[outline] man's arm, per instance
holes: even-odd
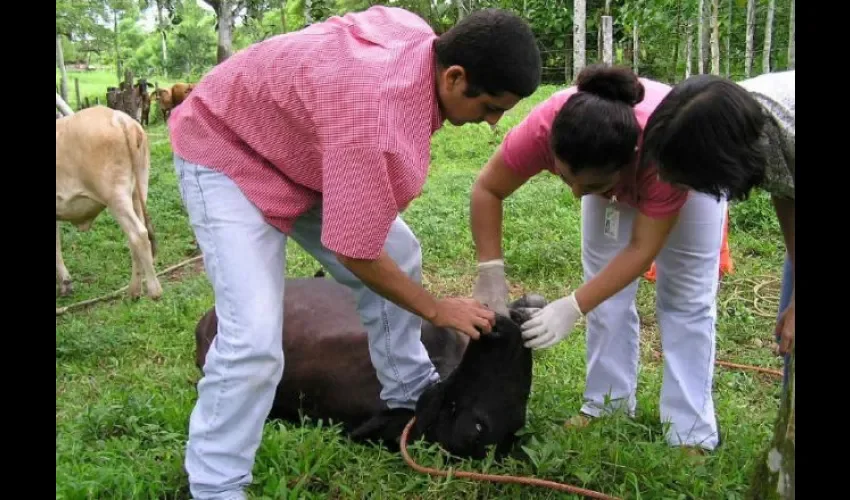
[[[492,331],[491,322],[494,318],[493,313],[479,306],[469,299],[436,299],[420,285],[411,280],[383,250],[376,260],[355,259],[336,253],[338,260],[372,290],[403,308],[439,326],[450,327],[461,331],[476,340],[479,336],[476,326],[486,333]]]
[[[456,329],[473,338],[478,338],[476,327],[489,333],[496,318],[493,313],[471,299],[436,299],[417,283],[410,279],[384,250],[387,236],[398,213],[398,196],[413,196],[409,186],[397,180],[410,166],[410,159],[401,153],[364,146],[360,147],[325,150],[323,156],[322,230],[321,241],[324,246],[335,253],[339,261],[373,291],[410,312],[430,321],[438,326]]]

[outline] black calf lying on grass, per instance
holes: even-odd
[[[436,442],[452,454],[460,457],[483,458],[488,446],[496,445],[498,454],[507,453],[515,439],[515,433],[524,426],[532,375],[532,353],[523,346],[519,325],[527,318],[524,308],[545,306],[546,300],[537,295],[525,296],[511,304],[511,318],[499,316],[492,332],[473,342],[464,335],[423,322],[422,341],[442,380],[430,387],[420,397],[415,411],[387,408],[380,398],[381,387],[369,356],[367,334],[360,321],[352,294],[346,286],[321,278],[288,279],[285,286],[283,347],[285,359],[284,370],[269,418],[298,423],[301,413],[311,419],[342,423],[343,431],[356,441],[383,441],[389,448],[397,450],[401,432],[414,414],[417,418],[410,436],[411,442],[422,437],[429,442]],[[218,331],[214,306],[200,320],[196,329],[196,364],[201,369],[210,345]]]

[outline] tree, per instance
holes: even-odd
[[[753,500],[794,500],[795,494],[795,346],[789,356],[788,377],[788,382],[783,395],[774,430],[774,434],[767,451],[763,453],[756,465],[748,497]]]

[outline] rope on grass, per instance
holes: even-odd
[[[73,310],[77,310],[97,303],[115,299],[121,296],[129,288],[128,284],[121,288],[105,295],[75,303],[65,306],[56,308],[56,315],[57,317]],[[200,255],[183,261],[165,269],[157,274],[157,278],[165,275],[185,266],[201,260],[204,256]]]
[[[419,465],[411,458],[407,450],[407,442],[410,431],[416,419],[415,415],[407,424],[402,433],[400,441],[400,450],[406,464],[418,472],[428,474],[432,476],[466,478],[481,481],[501,483],[508,483],[537,486],[603,500],[620,500],[619,498],[610,496],[603,493],[563,483],[531,477],[525,477],[506,475],[498,475],[464,471],[455,471],[451,469],[445,471]]]
[[[757,276],[755,277],[731,280],[725,284],[731,286],[728,297],[721,302],[722,309],[726,310],[732,302],[740,300],[747,300],[741,292],[745,287],[739,285],[750,284],[753,295],[752,300],[752,306],[754,314],[761,317],[770,318],[776,318],[779,301],[778,293],[768,293],[763,290],[766,286],[777,283],[779,279],[772,276]]]

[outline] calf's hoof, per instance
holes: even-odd
[[[73,283],[69,280],[65,280],[60,283],[59,294],[62,297],[70,296],[73,292]]]
[[[163,293],[163,289],[161,285],[158,281],[155,281],[152,286],[150,284],[148,287],[148,296],[154,300],[158,300],[162,297]]]

